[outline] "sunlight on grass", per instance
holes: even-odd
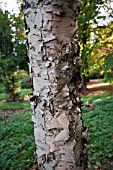
[[[109,83],[97,83],[93,84],[88,84],[87,87],[88,89],[93,88],[102,87],[105,86],[103,87],[108,86],[111,84]]]

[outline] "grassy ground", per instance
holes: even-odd
[[[0,104],[0,128],[1,126],[0,133],[0,169],[3,170],[23,170],[32,169],[30,170],[36,169],[36,160],[34,154],[35,144],[34,140],[34,136],[33,131],[34,131],[33,122],[31,121],[32,113],[30,109],[30,104],[28,101],[24,102],[10,102],[6,103],[5,101],[1,101]],[[28,94],[30,90],[25,90],[24,92],[24,96],[26,96]]]
[[[90,162],[92,166],[91,170],[113,170],[113,93],[113,87],[110,88],[109,89],[107,84],[103,86],[99,86],[99,83],[95,84],[95,83],[89,85],[89,95],[87,96],[82,96],[82,100],[84,101],[84,104],[82,108],[83,110],[83,117],[85,125],[88,126],[89,129],[88,134],[88,142],[87,147],[88,157]],[[94,109],[92,109],[89,107],[88,106],[88,102],[89,104],[91,100]],[[108,88],[110,93],[109,95],[108,90]],[[94,86],[94,87],[91,86],[95,85]],[[111,89],[111,93],[110,91]]]
[[[4,95],[3,92],[1,96],[0,109],[0,124],[1,128],[0,135],[0,170],[32,170],[36,169],[36,160],[34,154],[35,147],[33,129],[33,124],[31,120],[32,113],[30,109],[30,104],[28,101],[14,102],[10,102],[6,103],[4,100]],[[82,100],[84,101],[82,109],[83,109],[83,117],[85,124],[89,128],[87,149],[89,160],[92,166],[91,170],[113,170],[113,117],[112,119],[113,111],[113,95],[111,95],[113,89],[112,87],[108,88],[108,86],[104,88],[101,83],[102,88],[98,87],[95,83],[90,83],[88,89],[89,87],[88,96],[82,96]],[[94,109],[90,110],[87,106],[90,100],[92,102]],[[30,90],[23,90],[23,95],[26,97]]]

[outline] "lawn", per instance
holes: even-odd
[[[1,103],[0,101],[0,128],[1,126],[0,135],[0,169],[3,170],[23,170],[32,169],[30,170],[36,169],[36,159],[34,155],[35,146],[34,137],[34,129],[32,119],[31,121],[32,113],[30,108],[30,104],[28,101],[14,102],[7,102],[2,101]],[[25,97],[29,92],[30,90],[25,90],[24,95]]]
[[[35,146],[33,128],[34,130],[32,119],[32,114],[29,101],[11,102],[7,102],[3,101],[3,93],[2,95],[2,99],[0,103],[0,111],[1,109],[0,122],[1,128],[0,135],[0,139],[1,143],[0,148],[0,170],[36,170],[36,159],[34,155]],[[91,170],[113,170],[113,95],[110,95],[107,91],[107,94],[104,90],[104,93],[94,93],[92,92],[86,96],[80,96],[83,101],[83,108],[82,106],[84,123],[89,128],[88,135],[88,143],[86,144],[89,161],[91,165]],[[87,105],[91,100],[94,108],[94,109],[90,111]],[[23,91],[23,94],[25,97],[29,94],[30,90],[28,89]]]
[[[111,88],[111,92],[110,94],[105,92],[105,88],[107,92],[108,90],[108,86],[103,89],[104,93],[102,92],[102,88],[99,87],[97,91],[96,85],[95,84],[95,89],[87,96],[82,96],[83,104],[83,108],[82,106],[83,112],[83,119],[86,126],[88,126],[89,129],[88,134],[88,142],[86,146],[87,148],[88,158],[92,168],[90,169],[93,170],[112,170],[113,168],[113,93],[113,87]],[[91,102],[92,102],[94,109],[90,110],[90,108],[86,106]],[[96,88],[96,93],[94,92],[95,90]]]

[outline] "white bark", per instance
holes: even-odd
[[[76,40],[75,41],[77,26],[77,18],[78,2],[76,1],[75,3],[70,0],[65,1],[61,0],[45,0],[41,1],[37,0],[26,0],[24,3],[24,11],[26,24],[28,29],[30,30],[27,36],[28,40],[28,54],[30,61],[30,74],[33,79],[33,98],[32,106],[34,114],[33,116],[34,126],[34,130],[36,146],[36,153],[38,162],[38,166],[39,170],[81,170],[85,169],[83,162],[84,157],[83,152],[84,147],[82,137],[81,135],[83,127],[82,123],[81,114],[79,94],[80,80],[80,69],[81,61],[78,55],[78,46]]]

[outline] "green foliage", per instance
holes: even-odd
[[[16,102],[0,102],[0,109],[6,110],[9,109],[18,109],[29,108],[30,106],[29,102],[25,102],[20,101]],[[23,97],[27,97],[31,91],[31,89],[23,89],[22,92]],[[0,97],[1,95],[2,94],[2,100],[6,99],[5,98],[5,97],[2,92],[1,94],[0,92]]]
[[[21,98],[20,95],[21,89],[20,91],[21,85],[21,80],[19,74],[19,70],[22,69],[28,71],[28,67],[26,59],[26,49],[24,41],[25,40],[24,29],[24,22],[22,18],[22,14],[21,11],[18,17],[15,17],[15,15],[11,15],[10,13],[6,11],[4,12],[0,10],[0,39],[1,43],[0,48],[0,67],[1,77],[0,81],[2,81],[5,87],[6,100],[17,100]]]
[[[5,94],[7,102],[9,100],[13,100],[13,101],[17,100],[21,98],[20,93],[21,95],[21,82],[19,73],[18,69],[15,68],[15,63],[13,62],[12,61],[9,65],[8,63],[7,70],[8,68],[7,73],[4,80],[3,79],[3,83],[5,87]]]
[[[36,169],[36,160],[34,156],[34,152],[35,146],[33,130],[34,129],[33,124],[31,120],[31,116],[32,114],[30,110],[28,109],[29,107],[29,103],[27,102],[20,102],[22,103],[16,102],[11,102],[7,103],[0,103],[0,109],[10,109],[13,108],[12,115],[15,109],[21,108],[24,110],[20,113],[17,113],[8,119],[7,120],[8,116],[7,110],[5,115],[1,117],[0,124],[1,128],[0,135],[0,142],[1,140],[0,149],[0,169],[5,170],[27,170],[31,168],[34,164],[34,168]]]
[[[97,5],[97,1],[95,0],[91,1],[87,0],[82,0],[81,6],[80,10],[81,8],[78,18],[78,39],[80,44],[81,50],[81,55],[83,64],[82,69],[82,73],[86,76],[88,76],[89,68],[89,64],[90,54],[91,54],[93,47],[92,49],[91,38],[91,33],[93,32],[93,28],[92,27],[93,21],[98,14],[98,10],[97,10],[99,2],[100,3],[102,2],[99,0]]]
[[[4,100],[5,96],[5,94],[4,93],[0,93],[0,100]]]
[[[0,86],[0,93],[3,93],[4,91],[4,87],[1,81]]]
[[[4,170],[8,169],[11,170],[17,169],[18,170],[25,169],[29,169],[35,162],[35,160],[33,156],[34,152],[35,145],[34,141],[33,132],[33,125],[30,121],[31,113],[28,112],[28,113],[21,115],[19,113],[13,116],[7,123],[8,124],[1,123],[1,130],[0,139],[2,140],[1,143],[0,147],[1,157],[0,167]],[[17,123],[18,121],[18,125]]]
[[[5,99],[4,88],[2,81],[0,84],[0,100],[4,100]]]
[[[24,107],[28,107],[29,108],[30,107],[29,103],[25,102],[1,102],[0,104],[0,108],[5,110],[10,109],[23,109]]]
[[[22,89],[22,92],[24,97],[28,97],[28,96],[32,90],[33,89],[27,89],[29,88],[25,89]]]
[[[104,72],[106,73],[105,76],[104,80],[107,81],[111,82],[112,84],[113,82],[113,53],[112,55],[108,55],[105,59],[104,66]]]
[[[5,56],[3,56],[4,58],[7,53],[7,55],[11,54],[12,51],[13,53],[13,45],[12,41],[11,41],[13,37],[12,34],[13,33],[11,27],[11,20],[9,18],[9,14],[6,10],[4,13],[1,9],[0,12],[0,31],[1,29],[0,36],[0,43],[1,41],[0,45],[1,43],[0,48],[1,54]]]
[[[83,111],[83,117],[86,127],[87,125],[89,129],[88,136],[88,146],[87,144],[88,157],[90,162],[93,166],[94,168],[95,164],[98,168],[102,168],[104,170],[107,168],[110,169],[111,167],[110,163],[112,163],[113,155],[112,156],[113,150],[113,125],[113,121],[112,117],[113,113],[113,96],[108,95],[108,94],[105,93],[100,95],[87,96],[82,98],[84,102]],[[86,106],[86,105],[88,101],[92,101],[95,109],[90,111],[88,109]]]
[[[78,31],[78,38],[81,49],[81,55],[83,64],[82,67],[82,71],[83,75],[87,77],[88,76],[92,78],[93,74],[94,75],[96,76],[96,72],[98,72],[97,77],[100,76],[105,76],[105,79],[108,81],[110,77],[110,83],[112,78],[111,77],[113,74],[108,71],[109,69],[113,70],[112,69],[111,65],[107,64],[106,60],[110,55],[113,62],[113,52],[112,48],[113,42],[113,22],[109,20],[113,20],[113,15],[112,17],[113,10],[110,6],[109,4],[110,0],[95,0],[91,1],[87,0],[82,0],[81,3],[81,8],[80,13],[78,19],[79,28]],[[102,8],[106,11],[107,15],[103,14],[101,14],[100,10],[100,8],[102,12]],[[108,70],[106,72],[105,70],[105,66],[107,66]],[[106,22],[109,21],[109,23]]]
[[[29,83],[30,81],[30,77],[29,76],[25,78],[24,78],[21,83],[21,87],[24,88],[29,88],[30,87]]]
[[[113,69],[113,56],[107,56],[105,60],[104,66],[104,70],[107,72],[109,69]]]
[[[23,89],[27,88],[31,87],[30,86],[29,82],[30,84],[30,78],[28,74],[25,70],[20,70],[20,74],[22,82],[21,83],[21,88],[25,88]]]
[[[98,32],[98,35],[95,36],[96,41],[96,45],[94,49],[93,50],[93,54],[92,52],[91,56],[93,59],[91,63],[91,67],[90,68],[92,67],[93,70],[97,70],[100,74],[106,75],[104,77],[106,81],[112,82],[113,80],[113,72],[112,74],[113,66],[113,52],[112,48],[113,42],[113,22],[110,22],[112,23],[108,23],[110,24],[106,26],[108,27],[98,28],[97,28],[94,30]],[[95,61],[94,59],[95,57]]]

